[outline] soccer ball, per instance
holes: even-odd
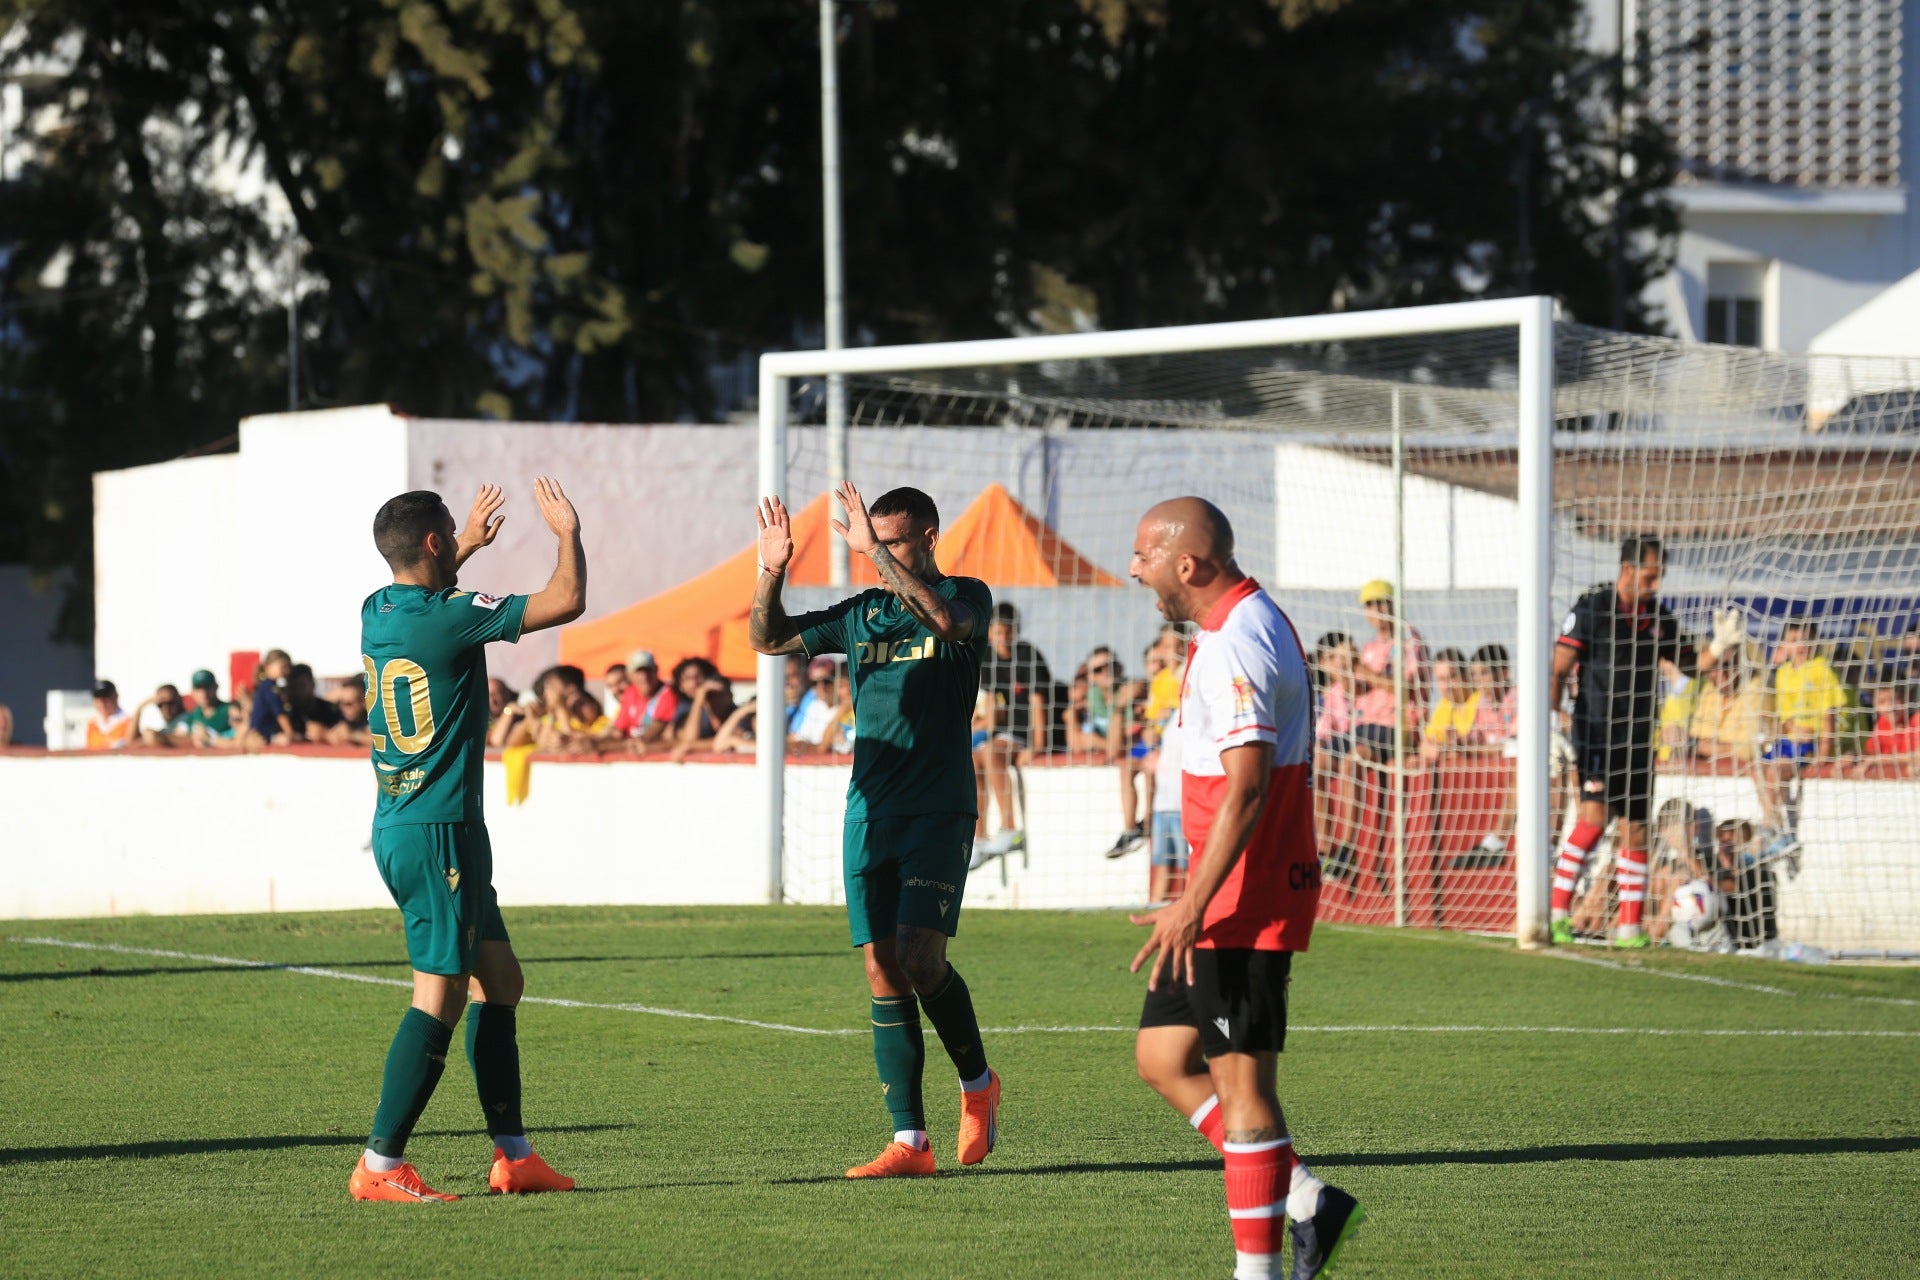
[[[1671,901],[1671,920],[1676,925],[1686,925],[1692,933],[1699,934],[1719,920],[1721,908],[1720,895],[1709,882],[1702,878],[1684,883],[1675,891]]]

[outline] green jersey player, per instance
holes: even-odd
[[[374,540],[395,579],[362,604],[362,648],[377,794],[372,846],[380,874],[403,915],[414,995],[391,1045],[369,1144],[349,1182],[353,1198],[417,1203],[457,1199],[426,1187],[402,1152],[442,1073],[453,1032],[466,1004],[466,1047],[495,1154],[488,1185],[498,1192],[569,1190],[575,1185],[533,1154],[522,1124],[515,1009],[525,986],[492,887],[492,854],[482,815],[482,766],[488,715],[488,680],[483,646],[574,620],[585,608],[585,569],[577,515],[556,481],[540,477],[534,484],[536,503],[559,544],[558,563],[546,587],[537,594],[496,596],[455,589],[459,568],[474,552],[492,542],[502,522],[500,488],[482,486],[462,532],[438,494],[416,490],[388,500],[374,519]]]
[[[749,620],[750,641],[761,654],[849,655],[856,731],[843,841],[843,868],[853,945],[862,947],[870,990],[875,1058],[895,1137],[875,1161],[846,1171],[849,1178],[924,1176],[935,1170],[921,1097],[925,1051],[918,1010],[924,1009],[960,1074],[962,1100],[957,1157],[963,1166],[980,1162],[996,1144],[1000,1081],[987,1063],[968,988],[946,957],[946,942],[956,931],[970,858],[976,804],[970,730],[992,601],[984,582],[941,575],[933,555],[940,523],[934,502],[918,489],[895,488],[868,507],[850,482],[835,492],[847,518],[832,524],[852,552],[869,558],[883,584],[818,612],[789,618],[781,603],[781,584],[794,551],[789,516],[779,498],[766,498],[758,506],[760,571]]]

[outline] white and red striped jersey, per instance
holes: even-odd
[[[1267,799],[1246,849],[1207,906],[1199,946],[1306,951],[1321,889],[1313,816],[1312,771],[1314,697],[1305,655],[1290,620],[1250,577],[1217,601],[1194,641],[1181,697],[1183,824],[1197,871],[1226,783],[1222,752],[1263,742],[1273,746],[1272,773]]]

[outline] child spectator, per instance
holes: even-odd
[[[276,740],[282,745],[295,738],[290,716],[285,703],[286,684],[293,665],[289,655],[283,650],[275,649],[267,652],[256,669],[246,739],[250,747],[257,748],[275,744]]]
[[[1714,860],[1712,814],[1678,797],[1663,802],[1656,815],[1653,853],[1650,862],[1646,932],[1656,945],[1664,939],[1670,926],[1672,896],[1680,886],[1696,879],[1708,879]]]
[[[1736,944],[1742,951],[1778,938],[1776,877],[1764,854],[1755,855],[1756,833],[1752,823],[1744,820],[1726,820],[1715,827],[1715,885],[1722,896],[1721,919]]]
[[[136,727],[134,718],[120,706],[116,687],[112,681],[102,680],[93,685],[92,694],[94,712],[86,727],[85,748],[91,751],[120,749],[128,745],[133,739]]]
[[[1775,833],[1764,854],[1770,858],[1798,851],[1799,797],[1793,784],[1806,765],[1835,756],[1837,712],[1848,704],[1849,695],[1824,655],[1815,650],[1816,626],[1810,619],[1787,620],[1776,648],[1772,682],[1774,701],[1773,736],[1760,753],[1764,766],[1760,772],[1763,818]]]
[[[611,727],[597,701],[586,693],[583,673],[575,666],[557,666],[544,672],[537,683],[543,710],[533,731],[533,740],[541,752],[561,754],[582,754],[596,752],[598,739]]]

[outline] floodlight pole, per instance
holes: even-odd
[[[838,351],[845,346],[844,291],[839,124],[837,84],[837,8],[835,0],[820,0],[820,61],[823,202],[824,304],[824,338],[827,351]],[[847,480],[846,386],[844,376],[836,373],[827,377],[826,426],[827,471],[830,488],[836,489]],[[846,586],[850,582],[848,546],[841,538],[828,538],[830,586]]]

